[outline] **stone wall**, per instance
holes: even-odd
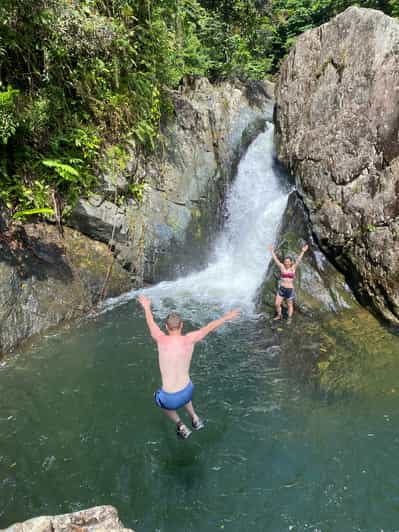
[[[28,224],[18,238],[7,240],[8,234],[3,232],[0,244],[0,355],[10,350],[29,337],[63,321],[75,318],[90,310],[100,297],[109,269],[111,269],[106,292],[108,296],[117,295],[131,287],[129,275],[114,259],[112,254],[104,243],[97,242],[72,229],[66,228],[64,238],[60,238],[54,226],[43,224]]]

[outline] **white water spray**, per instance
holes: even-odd
[[[154,307],[161,315],[172,308],[176,310],[186,319],[202,322],[202,314],[209,319],[227,309],[238,307],[246,314],[252,314],[254,310],[254,299],[264,277],[270,258],[267,246],[274,241],[280,221],[286,205],[288,194],[283,188],[273,168],[274,147],[273,142],[273,126],[256,138],[239,164],[237,175],[226,200],[227,218],[223,232],[215,243],[214,252],[207,267],[201,271],[173,281],[162,282],[144,291],[151,299]],[[110,305],[133,298],[138,293],[134,291],[109,301]]]

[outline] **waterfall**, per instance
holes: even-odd
[[[274,168],[273,126],[271,124],[266,131],[258,136],[250,146],[239,164],[236,178],[230,189],[226,199],[226,221],[222,232],[215,242],[214,249],[208,264],[203,270],[172,281],[162,282],[145,290],[146,295],[151,298],[156,313],[163,315],[172,308],[180,312],[185,319],[190,319],[195,322],[203,320],[202,315],[211,318],[223,311],[235,307],[240,307],[244,314],[252,314],[254,310],[254,299],[265,275],[270,258],[267,246],[274,242],[280,221],[286,205],[288,194]],[[136,291],[120,297],[127,299],[135,297]],[[117,298],[109,302],[113,304],[122,298]]]

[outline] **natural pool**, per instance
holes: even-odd
[[[356,395],[328,401],[310,391],[279,365],[279,356],[270,346],[259,321],[246,319],[227,325],[200,345],[194,357],[192,376],[196,385],[195,404],[207,422],[206,428],[184,443],[176,439],[172,425],[153,404],[152,395],[159,382],[155,347],[146,330],[143,316],[136,302],[132,301],[104,314],[41,340],[26,352],[8,360],[0,371],[0,427],[1,439],[0,464],[0,527],[35,515],[62,513],[101,504],[116,505],[124,524],[140,531],[153,531],[254,530],[388,531],[399,530],[399,396],[398,392]],[[399,364],[386,370],[395,373],[399,382]]]
[[[207,427],[184,442],[176,439],[172,425],[154,405],[152,394],[160,384],[155,347],[147,332],[142,312],[130,294],[111,304],[107,312],[38,339],[14,357],[8,358],[0,369],[0,528],[37,515],[63,513],[103,504],[116,505],[123,523],[139,532],[266,531],[390,531],[399,531],[399,427],[399,336],[390,335],[370,315],[359,309],[309,320],[297,312],[289,329],[284,322],[273,329],[256,315],[254,305],[268,265],[267,245],[274,241],[287,199],[287,184],[275,169],[273,155],[273,131],[270,127],[248,148],[226,202],[228,216],[222,234],[216,239],[214,255],[205,270],[148,289],[158,320],[176,307],[186,321],[187,331],[238,305],[243,310],[240,321],[227,324],[199,345],[193,360],[192,377],[196,386],[194,402]],[[320,370],[319,381],[327,394],[305,384],[302,378],[314,362]]]

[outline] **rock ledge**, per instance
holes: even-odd
[[[125,528],[119,519],[117,511],[113,506],[99,506],[77,512],[55,516],[43,516],[31,519],[22,523],[14,524],[2,532],[101,532],[110,531],[133,532],[133,530]]]

